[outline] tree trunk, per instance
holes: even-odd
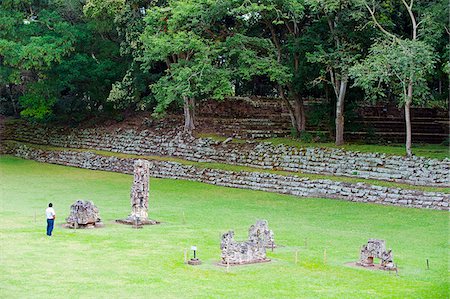
[[[406,148],[406,153],[408,157],[411,157],[412,155],[411,147],[412,143],[412,136],[411,123],[410,112],[410,108],[412,101],[413,89],[413,85],[412,80],[410,80],[408,85],[408,89],[407,94],[405,105],[405,114],[406,134],[406,142],[405,146]]]
[[[194,99],[186,98],[188,97],[183,97],[184,102],[183,106],[184,110],[184,132],[187,133],[192,133],[192,132],[195,128],[195,120],[194,122],[195,114],[195,103]]]
[[[294,101],[295,105],[294,110],[295,110],[296,128],[297,132],[301,134],[305,131],[306,125],[306,120],[304,104],[303,98],[300,95],[296,94],[294,96]]]
[[[13,96],[12,88],[11,85],[8,85],[7,88],[8,94],[13,108],[14,116],[16,117],[20,116],[19,115],[17,107],[15,100]]]
[[[303,100],[298,94],[294,95],[294,100],[295,106],[293,107],[291,103],[285,94],[284,89],[280,86],[278,86],[279,93],[288,110],[291,121],[292,128],[294,129],[296,134],[301,134],[305,129],[305,116],[304,105]]]
[[[348,80],[347,78],[343,78],[340,83],[339,91],[336,106],[336,117],[335,121],[336,127],[336,136],[335,143],[338,147],[339,146],[344,144],[344,103],[347,86],[347,82]]]

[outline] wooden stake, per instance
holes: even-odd
[[[326,247],[324,250],[324,264],[326,264],[327,260],[327,258]]]
[[[427,257],[426,262],[427,266],[427,270],[429,270],[430,269],[429,264],[429,260]]]

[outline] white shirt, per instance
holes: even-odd
[[[46,215],[47,219],[53,219],[55,215],[55,212],[53,208],[52,207],[48,207],[46,210]]]

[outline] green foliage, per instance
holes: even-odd
[[[212,27],[224,16],[226,11],[214,1],[172,1],[170,7],[162,6],[154,6],[147,11],[146,26],[141,40],[144,46],[144,53],[142,58],[143,68],[150,69],[155,63],[162,62],[166,63],[167,68],[164,75],[150,87],[158,103],[155,109],[155,115],[162,115],[173,102],[179,105],[188,99],[201,99],[205,98],[222,99],[226,95],[232,94],[232,89],[229,70],[224,67],[221,56],[222,40],[213,40],[206,38],[204,30]]]
[[[28,4],[19,1],[13,5],[12,3],[2,3],[4,9],[0,10],[0,27],[9,30],[0,32],[0,83],[9,84],[13,86],[11,90],[16,91],[12,96],[13,100],[20,98],[19,103],[23,107],[22,115],[40,120],[47,119],[55,112],[58,119],[80,121],[88,114],[104,111],[105,101],[112,84],[123,72],[123,67],[118,59],[118,45],[113,40],[99,36],[110,32],[100,31],[83,16],[81,3],[75,1],[33,2],[34,7],[30,16]]]
[[[363,88],[371,99],[375,99],[381,97],[386,97],[386,92],[390,91],[398,96],[399,101],[402,106],[406,101],[407,87],[411,74],[414,82],[414,94],[413,98],[415,103],[422,104],[429,95],[429,90],[427,84],[427,78],[434,68],[436,58],[432,48],[424,42],[420,41],[395,39],[394,41],[378,41],[371,47],[370,52],[366,59],[351,69],[351,74],[355,79],[355,85]]]
[[[44,120],[49,117],[52,113],[52,108],[56,102],[56,98],[52,97],[44,97],[38,94],[28,94],[20,97],[20,103],[25,109],[21,111],[21,115],[27,118],[31,118],[40,121]]]
[[[250,80],[256,76],[267,76],[271,82],[284,85],[288,83],[293,78],[289,68],[277,62],[276,54],[276,50],[269,39],[244,35],[244,34],[239,33],[231,36],[226,39],[224,46],[226,48],[227,62],[234,76],[238,80]]]
[[[0,100],[2,113],[17,114],[24,109],[23,115],[43,119],[77,122],[100,115],[118,115],[123,110],[152,110],[159,116],[169,109],[178,109],[184,98],[195,100],[210,98],[220,99],[229,94],[247,95],[280,96],[280,90],[289,98],[330,98],[329,84],[346,78],[351,67],[368,56],[367,60],[352,68],[352,76],[358,81],[353,85],[363,88],[371,100],[390,100],[392,93],[403,101],[404,76],[411,71],[417,72],[414,81],[414,100],[416,105],[447,108],[448,102],[448,78],[450,73],[448,35],[446,27],[449,11],[448,2],[443,0],[414,0],[414,13],[420,20],[418,43],[409,43],[411,25],[407,11],[401,1],[327,0],[169,0],[148,1],[142,0],[59,0],[51,1],[29,0],[5,0],[0,3]],[[380,32],[372,26],[365,3],[374,8],[380,24],[390,32],[395,32],[399,41],[379,41]],[[359,97],[360,88],[348,89],[346,98]],[[332,113],[324,114],[322,123],[333,123]],[[317,123],[317,113],[313,112],[305,118]],[[47,92],[36,92],[37,85],[41,86]],[[417,67],[411,65],[417,59]]]

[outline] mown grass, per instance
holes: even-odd
[[[320,199],[304,198],[261,192],[220,187],[193,182],[151,178],[150,214],[153,219],[161,220],[163,224],[138,230],[114,223],[113,219],[124,218],[130,212],[129,197],[132,176],[39,163],[6,156],[0,156],[0,245],[0,298],[7,298],[275,298],[448,298],[448,212],[402,208]],[[284,246],[267,253],[273,261],[269,263],[231,268],[228,274],[225,268],[214,266],[220,256],[220,234],[234,228],[237,239],[245,239],[249,225],[262,218],[267,219],[275,234],[276,242]],[[359,247],[369,238],[383,238],[393,250],[395,260],[399,266],[399,275],[348,267],[345,263],[357,260]],[[76,199],[91,199],[99,208],[106,228],[94,230],[67,230],[61,228],[70,206]],[[45,237],[45,206],[53,201],[57,214],[56,227],[52,238]],[[197,244],[199,256],[204,263],[194,268],[183,264],[183,250]],[[295,264],[294,255],[299,250],[299,262]],[[426,269],[426,258],[430,260],[430,270]],[[325,264],[323,257],[325,248],[327,256]]]
[[[120,158],[144,158],[150,160],[175,162],[185,165],[191,165],[203,169],[217,169],[238,172],[242,171],[251,172],[259,172],[283,175],[288,175],[306,178],[312,180],[328,180],[351,183],[364,183],[383,187],[396,188],[434,192],[439,192],[450,193],[450,188],[446,187],[417,186],[401,183],[369,179],[340,176],[330,175],[311,174],[307,173],[265,169],[253,167],[235,165],[211,162],[198,162],[186,160],[179,158],[164,156],[155,156],[128,154],[106,151],[100,150],[86,149],[66,148],[32,144],[13,141],[7,141],[7,143],[11,143],[24,144],[30,147],[50,151],[64,151],[91,152],[103,156],[110,157],[112,156]]]

